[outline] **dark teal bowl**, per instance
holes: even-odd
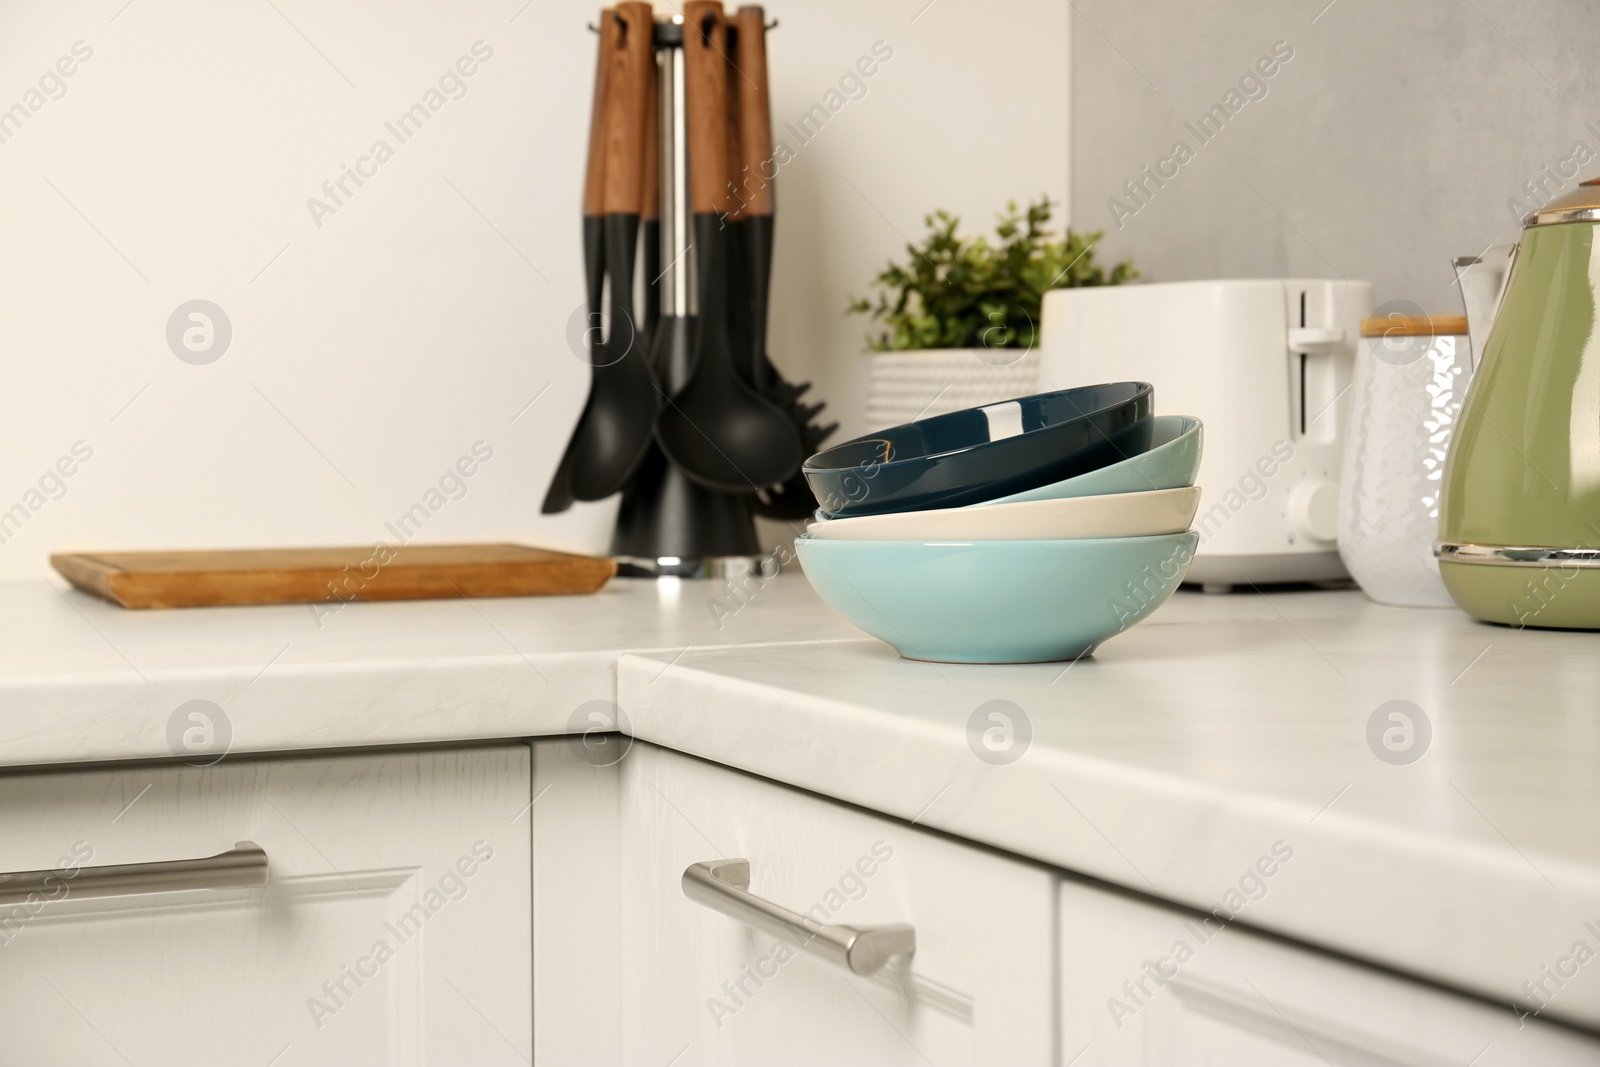
[[[965,506],[1084,474],[1148,449],[1150,442],[1153,389],[1147,382],[1122,382],[1065,389],[959,411],[886,429],[819,452],[806,461],[802,470],[823,511],[834,517]]]

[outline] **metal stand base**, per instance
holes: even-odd
[[[771,557],[757,556],[733,556],[692,559],[669,556],[654,558],[618,556],[618,577],[707,579],[736,581],[752,575],[765,579],[777,576],[777,564]]]

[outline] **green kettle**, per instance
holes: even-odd
[[[1466,396],[1444,466],[1437,555],[1443,580],[1455,603],[1479,619],[1519,627],[1600,629],[1600,334],[1596,331],[1600,284],[1600,179],[1588,181],[1527,215],[1503,296]]]

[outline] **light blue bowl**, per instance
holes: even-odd
[[[1098,469],[1048,485],[1007,495],[969,506],[1102,495],[1186,487],[1194,485],[1202,455],[1203,433],[1201,421],[1193,416],[1152,416],[1152,439],[1149,449],[1139,454]]]
[[[1192,532],[1138,538],[969,542],[852,541],[798,538],[794,545],[803,568],[817,594],[850,622],[891,645],[907,659],[965,663],[1019,663],[1077,659],[1149,615],[1177,589],[1194,555],[1198,537]]]

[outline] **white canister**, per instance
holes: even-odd
[[[1364,320],[1353,381],[1343,457],[1338,542],[1339,553],[1348,570],[1368,596],[1377,602],[1400,606],[1447,607],[1453,604],[1444,587],[1433,553],[1445,459],[1472,371],[1466,318],[1462,317],[1395,316]]]

